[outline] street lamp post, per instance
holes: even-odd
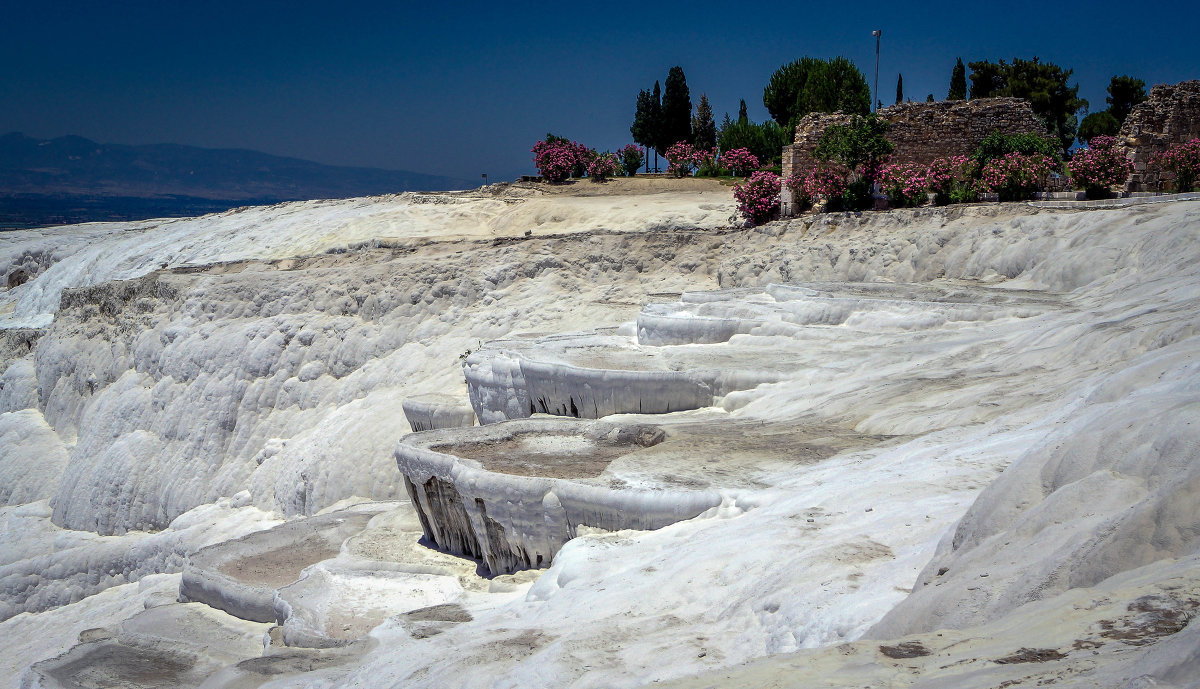
[[[876,39],[876,52],[875,69],[874,92],[874,99],[872,105],[872,112],[877,111],[878,97],[878,84],[879,62],[879,54],[881,30],[873,30],[872,34]]]

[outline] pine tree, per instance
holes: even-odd
[[[1108,95],[1105,100],[1109,106],[1108,110],[1119,123],[1123,123],[1133,107],[1147,99],[1144,80],[1123,75],[1121,76],[1113,76],[1107,89]]]
[[[661,118],[664,149],[678,142],[682,141],[690,143],[692,139],[691,121],[692,107],[690,96],[682,67],[676,66],[670,69],[666,80],[661,103]]]
[[[716,145],[716,127],[711,108],[706,94],[702,94],[696,109],[695,115],[692,119],[693,144],[697,149],[710,150]]]
[[[899,104],[903,102],[903,85],[902,74],[898,74],[898,78],[896,88],[896,99],[895,104]]]
[[[959,57],[954,68],[953,68],[947,100],[966,100],[967,93],[965,65]]]
[[[744,124],[749,122],[747,107],[745,100],[741,98],[739,108],[738,123]]]

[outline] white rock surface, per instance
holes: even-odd
[[[353,560],[325,566],[322,585],[294,598],[310,629],[328,631],[337,610],[388,598],[398,613],[341,656],[290,656],[216,672],[213,682],[270,682],[272,686],[634,686],[708,672],[712,684],[742,661],[825,646],[815,665],[846,684],[882,685],[909,671],[836,650],[871,633],[966,634],[977,641],[930,656],[911,676],[948,686],[991,686],[1038,672],[994,668],[993,658],[1019,650],[1022,631],[1059,649],[1100,634],[1084,608],[1119,617],[1153,614],[1128,608],[1140,598],[1185,590],[1196,550],[1191,464],[1200,326],[1200,205],[1182,202],[1104,211],[1049,212],[1005,205],[798,219],[753,230],[721,230],[730,204],[670,194],[643,198],[390,198],[296,204],[185,220],[4,234],[10,266],[39,266],[31,280],[0,295],[6,325],[46,328],[39,338],[11,337],[0,346],[0,412],[7,437],[35,439],[48,453],[0,446],[0,477],[34,502],[0,508],[0,598],[7,628],[38,636],[57,654],[76,625],[109,626],[129,612],[103,591],[180,566],[189,552],[359,497],[384,501],[404,495],[392,451],[405,433],[403,398],[462,391],[461,355],[496,340],[531,342],[556,334],[588,331],[632,342],[643,307],[647,313],[742,318],[756,324],[717,343],[662,347],[706,349],[722,362],[769,350],[790,363],[771,383],[729,387],[712,408],[675,414],[671,424],[694,421],[693,472],[671,471],[678,488],[723,489],[719,508],[654,532],[586,533],[566,543],[537,581],[501,581],[493,594],[470,575],[474,562],[430,564],[462,586],[461,613],[426,630],[404,608],[433,600],[386,566]],[[1071,649],[1060,669],[1089,667],[1078,683],[1189,685],[1190,626],[1127,651]],[[654,480],[653,466],[630,464],[612,473],[633,487]],[[513,370],[491,363],[492,390],[524,388]],[[737,428],[736,442],[704,448],[702,428]],[[805,428],[838,441],[823,443],[785,433]],[[1058,619],[1084,634],[1055,636]],[[770,302],[806,305],[785,315]]]

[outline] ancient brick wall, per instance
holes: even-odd
[[[1118,141],[1134,163],[1135,171],[1125,185],[1129,191],[1161,191],[1171,181],[1172,173],[1161,175],[1150,164],[1152,157],[1173,145],[1200,138],[1200,80],[1191,80],[1172,85],[1157,85],[1152,88],[1147,101],[1135,106],[1125,121],[1118,135]]]
[[[881,109],[877,114],[891,125],[887,138],[896,146],[891,160],[901,163],[928,163],[937,158],[953,155],[970,155],[984,137],[997,130],[1007,134],[1026,133],[1046,134],[1044,126],[1035,117],[1027,101],[1015,98],[990,98],[967,101],[904,103]],[[785,147],[784,174],[789,174],[788,166],[803,170],[815,164],[812,152],[824,131],[831,125],[848,123],[851,117],[840,112],[831,114],[813,113],[802,119],[797,128],[794,145]]]
[[[887,138],[896,146],[891,160],[900,163],[928,163],[938,158],[954,155],[969,155],[988,134],[998,130],[1006,134],[1029,133],[1046,134],[1045,128],[1034,115],[1027,100],[1014,98],[990,98],[965,101],[905,103],[881,109],[878,114],[891,125]],[[805,172],[816,164],[812,153],[825,130],[831,125],[849,123],[850,116],[840,112],[831,114],[813,113],[802,119],[797,127],[794,144],[784,147],[782,172],[785,178],[796,172]],[[784,215],[792,214],[790,194],[782,194]]]

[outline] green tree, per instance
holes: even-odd
[[[990,97],[1016,97],[1028,100],[1034,113],[1046,123],[1048,131],[1056,136],[1065,150],[1074,140],[1078,122],[1076,114],[1080,109],[1086,109],[1087,101],[1078,97],[1078,85],[1072,87],[1067,84],[1073,72],[1051,63],[1043,63],[1036,56],[1031,60],[1016,58],[1009,65],[1002,60],[997,63],[983,61],[970,63],[972,74],[971,98]]]
[[[936,102],[932,93],[931,93],[927,95],[926,101],[927,103],[931,103]]]
[[[711,108],[706,94],[702,94],[696,108],[696,112],[692,119],[693,144],[698,150],[709,150],[716,146],[716,127]]]
[[[947,100],[965,100],[967,95],[966,78],[965,67],[960,56],[957,60],[952,72]]]
[[[745,100],[741,99],[740,101],[738,119],[737,121],[740,123],[748,123],[749,121],[747,106]]]
[[[987,98],[1000,96],[1006,82],[1004,63],[996,64],[985,61],[969,62],[971,73],[970,99]]]
[[[1147,99],[1144,81],[1125,75],[1120,76],[1113,76],[1107,89],[1108,95],[1105,102],[1109,105],[1108,110],[1119,124],[1123,124],[1126,118],[1134,106],[1143,102]]]
[[[670,68],[665,84],[662,99],[662,142],[664,149],[680,141],[692,143],[691,119],[692,113],[692,105],[684,73],[680,66]]]
[[[1121,123],[1107,110],[1088,114],[1081,122],[1078,130],[1077,139],[1081,142],[1086,143],[1096,136],[1114,136],[1120,131]]]
[[[814,157],[823,162],[836,162],[859,174],[868,182],[872,182],[879,163],[894,150],[893,144],[886,139],[885,135],[889,127],[888,123],[874,114],[863,116],[855,114],[847,125],[833,125],[825,130],[813,152]]]
[[[806,56],[781,66],[773,73],[764,89],[763,102],[772,118],[778,123],[785,126],[802,116],[795,113],[800,92],[811,75],[820,68],[824,61]]]
[[[649,149],[655,147],[657,143],[657,128],[656,113],[659,105],[653,99],[651,90],[642,89],[639,93],[637,99],[634,119],[630,129],[633,141]]]
[[[782,66],[773,74],[764,90],[763,101],[774,121],[793,132],[800,119],[811,112],[833,112],[839,110],[853,114],[867,114],[870,110],[870,89],[864,76],[851,61],[843,57],[826,60],[805,57]]]
[[[896,88],[896,97],[895,104],[899,104],[903,102],[903,87],[902,74],[898,74],[898,78]]]

